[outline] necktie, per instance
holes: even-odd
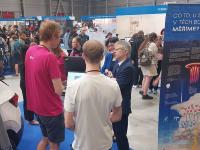
[[[120,65],[119,67],[119,64],[117,64],[115,68],[114,75],[115,77],[117,73],[118,73]]]

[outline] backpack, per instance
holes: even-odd
[[[150,66],[152,63],[153,55],[151,51],[149,51],[149,48],[148,50],[150,43],[148,43],[146,47],[140,51],[139,56],[139,65],[142,66]]]

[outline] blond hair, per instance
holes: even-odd
[[[90,63],[95,64],[101,63],[99,62],[102,60],[104,51],[104,47],[103,46],[99,41],[95,40],[88,40],[90,41],[86,41],[83,46],[83,53],[86,58]]]
[[[41,23],[39,31],[40,41],[42,41],[46,42],[50,40],[54,37],[59,38],[61,30],[61,28],[59,24],[53,21],[45,21]]]

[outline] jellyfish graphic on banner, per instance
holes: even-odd
[[[200,63],[189,63],[191,64],[186,64],[188,65],[184,66],[190,70],[190,81],[191,85],[193,83],[198,83],[200,75]]]
[[[200,14],[199,12],[200,8],[200,4],[172,4],[168,6],[166,18],[165,30],[164,45],[164,60],[163,60],[161,84],[159,118],[158,150],[200,150]]]

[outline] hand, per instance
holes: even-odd
[[[105,69],[105,73],[104,73],[107,77],[109,70],[107,69]]]
[[[113,78],[113,75],[111,71],[108,71],[107,76],[111,78]]]

